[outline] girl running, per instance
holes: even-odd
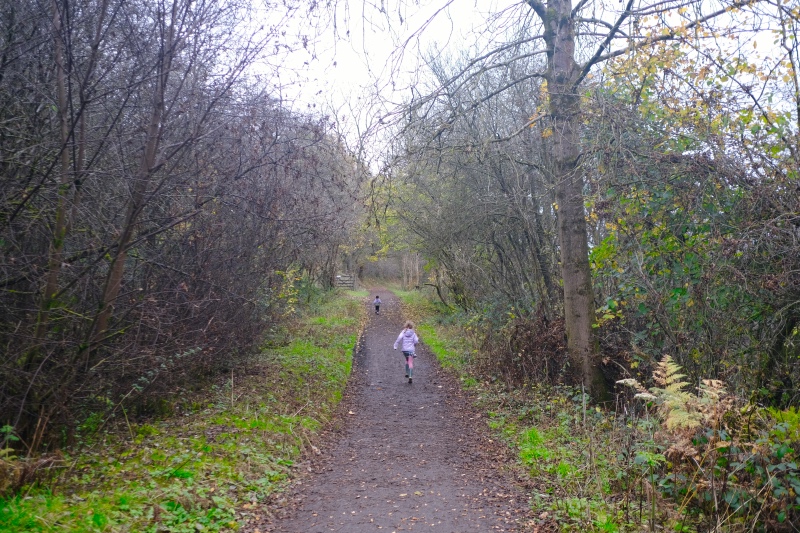
[[[413,361],[416,356],[415,351],[415,346],[419,343],[419,339],[414,330],[414,325],[411,321],[407,321],[403,330],[398,337],[394,344],[394,349],[397,350],[398,345],[402,345],[401,349],[406,359],[405,369],[409,384],[412,384],[413,372]]]
[[[379,296],[377,294],[373,302],[373,303],[375,307],[375,313],[378,314],[379,314],[380,306],[382,303]]]

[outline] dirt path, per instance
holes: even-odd
[[[413,384],[408,384],[404,376],[404,358],[391,348],[403,324],[399,300],[388,291],[379,290],[384,304],[378,317],[368,302],[371,315],[355,364],[348,397],[344,401],[345,422],[313,468],[315,472],[296,484],[292,508],[286,517],[271,525],[270,530],[289,533],[404,531],[425,531],[455,533],[471,531],[522,531],[528,513],[525,497],[503,471],[496,447],[485,434],[485,423],[473,412],[453,381],[441,371],[433,357],[425,348],[418,349]]]

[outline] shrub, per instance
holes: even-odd
[[[711,519],[716,523],[780,530],[800,522],[800,471],[797,464],[800,428],[797,411],[792,410],[782,411],[761,409],[730,394],[719,380],[703,380],[695,393],[689,390],[680,368],[668,355],[655,368],[653,376],[656,386],[646,389],[634,378],[617,382],[637,390],[636,398],[645,402],[656,414],[658,426],[654,434],[655,444],[664,450],[665,460],[652,465],[652,487],[679,503],[679,514],[696,516],[699,521]]]

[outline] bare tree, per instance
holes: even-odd
[[[179,379],[229,363],[229,358],[250,348],[270,321],[277,320],[291,307],[280,296],[279,285],[295,281],[280,274],[310,263],[324,269],[348,235],[354,219],[350,210],[361,174],[327,118],[293,112],[269,90],[268,76],[249,71],[254,62],[303,44],[287,34],[287,22],[305,7],[300,1],[276,7],[267,26],[245,2],[191,1],[130,2],[115,0],[59,0],[43,11],[35,1],[2,5],[0,48],[0,305],[4,321],[0,322],[0,422],[13,426],[29,451],[60,444],[52,436],[71,434],[78,422],[92,412],[113,412],[122,401],[148,404],[148,396],[167,393]]]

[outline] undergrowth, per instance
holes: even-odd
[[[532,480],[531,504],[542,525],[567,531],[615,532],[659,530],[689,532],[800,531],[800,473],[797,462],[800,443],[800,416],[796,410],[765,409],[748,403],[725,391],[723,382],[708,379],[694,392],[681,379],[680,368],[668,359],[657,365],[650,390],[632,379],[622,381],[614,411],[595,408],[578,388],[540,383],[510,382],[485,371],[493,354],[480,353],[476,347],[484,344],[470,317],[441,309],[420,292],[399,292],[409,314],[418,321],[422,339],[445,366],[458,375],[465,387],[472,389],[480,407],[488,413],[492,430],[518,453],[519,466],[527,470]],[[634,388],[636,398],[624,385]]]
[[[298,317],[291,328],[291,337],[279,333],[268,338],[264,350],[238,364],[208,391],[190,402],[191,408],[179,415],[143,423],[130,423],[86,438],[93,443],[80,451],[64,452],[61,473],[50,482],[26,486],[16,494],[0,501],[0,532],[164,532],[237,531],[243,520],[236,510],[262,500],[280,489],[291,475],[304,450],[314,445],[315,437],[340,399],[351,369],[352,352],[365,315],[360,293],[342,293],[336,297],[314,302],[313,314]],[[12,468],[15,458],[8,453],[0,456],[0,467]]]

